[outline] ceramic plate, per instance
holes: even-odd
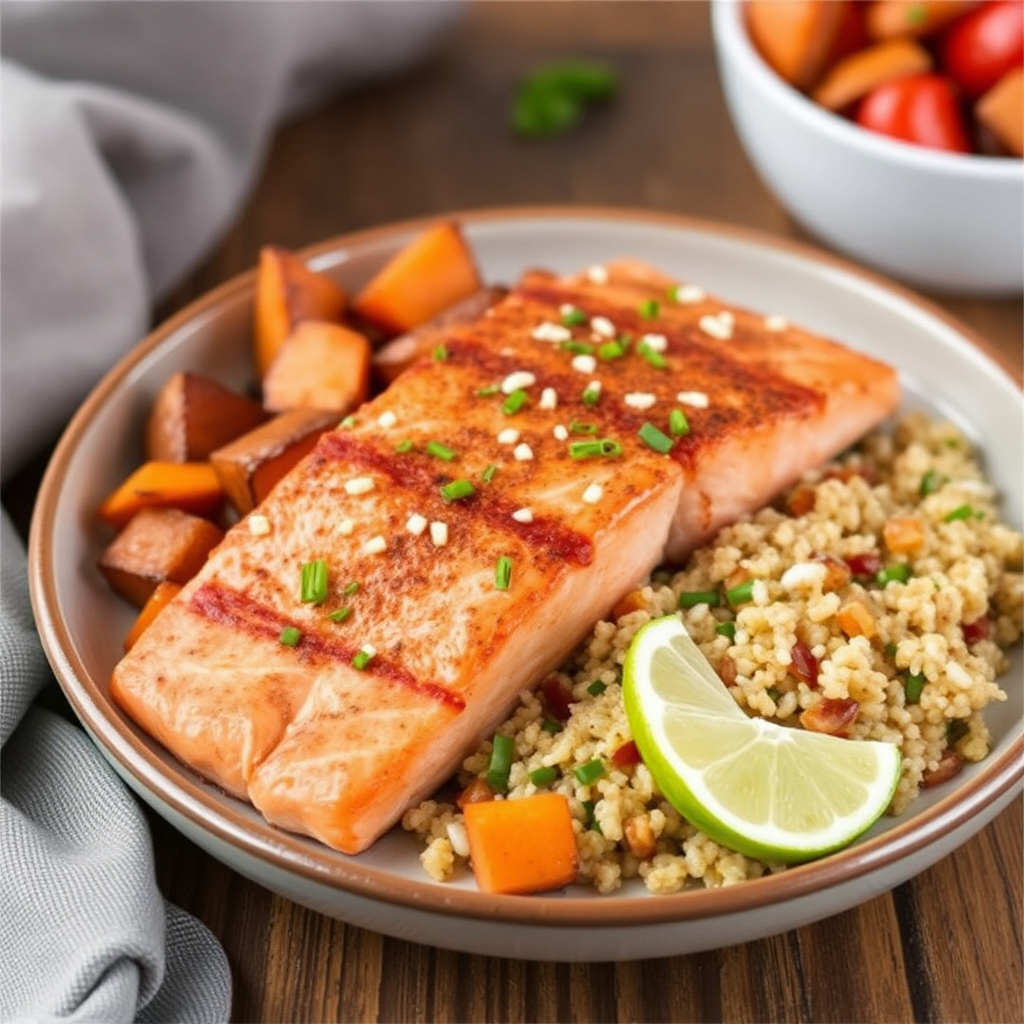
[[[563,894],[517,897],[481,894],[469,876],[449,884],[433,883],[420,869],[416,839],[396,829],[363,855],[348,857],[267,824],[253,809],[205,783],[137,730],[110,702],[107,682],[134,612],[109,590],[96,569],[96,558],[109,537],[93,518],[98,502],[142,459],[140,427],[159,386],[178,369],[201,370],[237,388],[250,385],[249,352],[254,275],[251,271],[215,290],[161,326],[108,374],[77,413],[57,449],[42,486],[30,539],[30,573],[34,608],[45,649],[79,719],[114,767],[141,798],[209,853],[275,892],[347,922],[411,940],[475,953],[543,960],[619,960],[674,955],[752,940],[840,912],[900,883],[946,855],[984,826],[1020,792],[1023,760],[1020,650],[1006,679],[1010,700],[987,711],[994,747],[986,762],[968,767],[952,782],[928,792],[906,815],[880,823],[857,844],[828,858],[738,886],[654,897],[638,886],[604,897],[580,887]],[[1002,491],[1009,522],[1021,526],[1022,405],[1019,389],[972,332],[908,292],[814,249],[719,225],[666,215],[601,209],[536,208],[458,213],[488,281],[511,282],[530,265],[570,271],[622,255],[638,257],[738,304],[786,317],[899,366],[907,404],[950,418],[982,447],[988,474]],[[357,289],[387,257],[429,223],[418,220],[344,236],[306,251],[312,266]]]

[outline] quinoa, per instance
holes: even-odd
[[[671,893],[692,885],[722,886],[784,869],[731,851],[693,827],[663,798],[645,765],[636,756],[622,699],[622,666],[632,638],[647,621],[680,611],[680,594],[750,590],[734,607],[726,598],[681,609],[684,625],[741,706],[751,714],[788,725],[897,744],[902,752],[902,773],[888,813],[902,814],[921,792],[989,754],[991,739],[982,714],[989,703],[1007,699],[997,680],[1010,666],[1006,651],[1020,640],[1024,615],[1024,536],[1000,521],[995,490],[985,479],[968,439],[954,426],[914,412],[889,431],[877,430],[843,456],[808,475],[776,503],[722,530],[677,570],[663,568],[622,601],[539,690],[521,692],[519,704],[498,731],[514,740],[515,754],[504,799],[516,799],[545,789],[563,793],[570,803],[579,851],[579,881],[607,894],[637,876],[652,893]],[[433,799],[406,812],[401,825],[423,839],[422,866],[436,881],[448,880],[469,858],[458,802]],[[458,789],[486,776],[492,744],[489,740],[465,760],[455,784]],[[604,767],[598,779],[582,783],[573,771],[596,760]],[[554,781],[537,787],[529,774],[546,765],[558,770]],[[557,692],[569,701],[569,717],[559,720]]]

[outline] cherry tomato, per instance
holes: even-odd
[[[997,0],[984,4],[964,16],[952,25],[943,36],[939,48],[940,65],[956,82],[968,97],[977,97],[989,90],[1006,72],[1024,63],[1024,4],[1019,0]]]
[[[954,152],[969,153],[971,148],[967,132],[954,87],[947,78],[930,73],[911,76],[883,84],[870,93],[860,103],[856,117],[857,123],[863,127],[906,142]]]

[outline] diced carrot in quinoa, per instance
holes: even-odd
[[[626,594],[613,608],[611,613],[611,617],[614,621],[625,615],[644,607],[644,598],[641,590],[635,590]]]
[[[570,808],[567,800],[561,793],[542,793],[532,796],[467,804],[463,810],[470,850],[470,858],[477,883],[484,892],[514,894],[546,891],[572,883],[577,875],[578,855]]]
[[[889,551],[895,554],[913,552],[919,549],[924,541],[924,530],[920,519],[913,515],[897,515],[889,518],[885,523],[883,529],[883,538]]]
[[[870,639],[877,631],[877,624],[874,616],[869,608],[861,601],[856,599],[849,602],[838,610],[836,614],[836,620],[840,628],[848,637],[863,636]]]

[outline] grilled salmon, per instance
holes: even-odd
[[[269,821],[352,854],[366,849],[413,804],[437,788],[503,719],[519,694],[559,665],[601,617],[661,561],[679,559],[722,525],[760,506],[807,469],[834,454],[893,412],[899,397],[893,369],[821,337],[681,288],[646,265],[625,261],[564,277],[532,272],[478,320],[453,326],[436,355],[417,362],[347,424],[329,432],[252,513],[242,519],[113,671],[111,694],[126,712],[185,763],[232,794],[251,801]],[[316,566],[322,586],[303,594],[304,566]]]

